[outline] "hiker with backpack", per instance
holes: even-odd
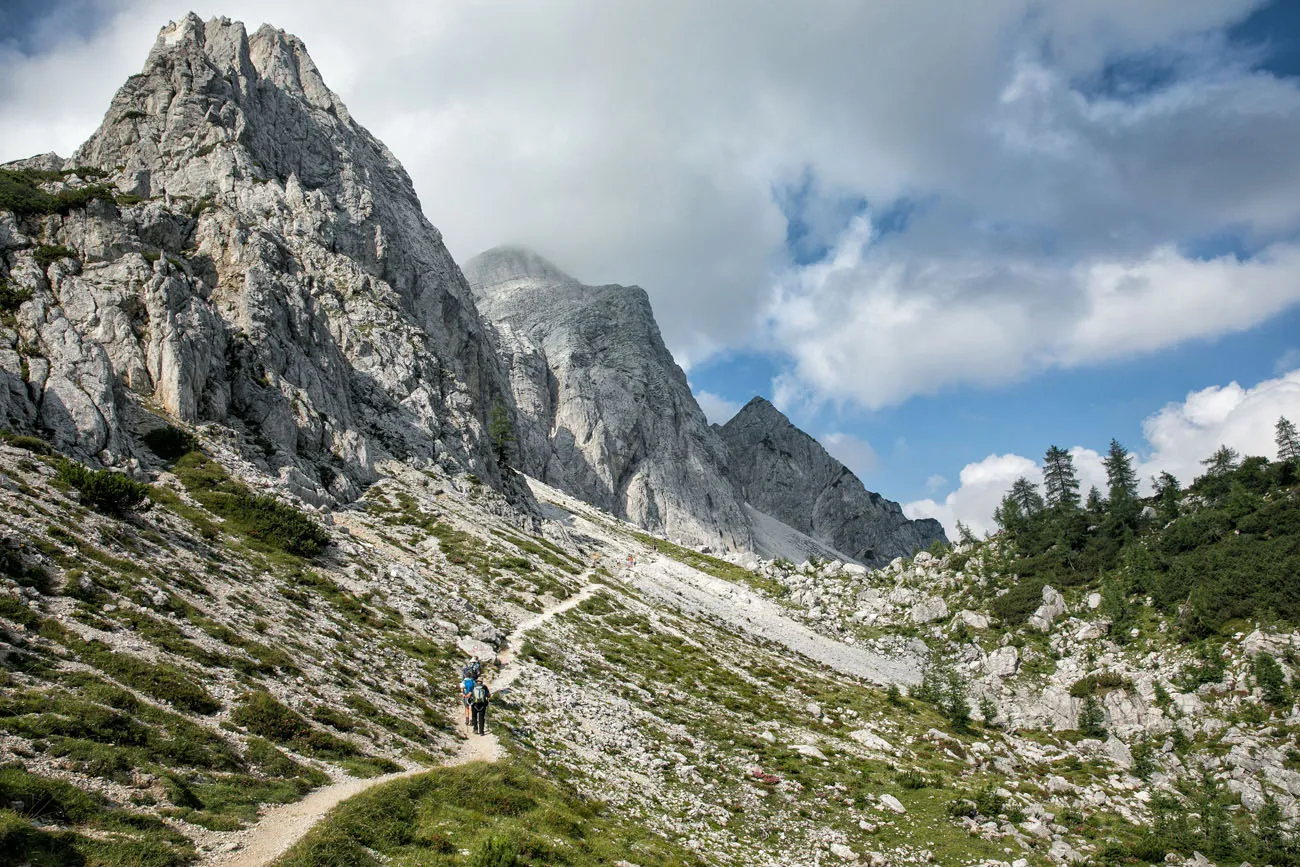
[[[472,676],[472,666],[466,665],[462,672],[462,679],[460,685],[461,696],[465,707],[465,723],[467,727],[471,725],[471,697],[479,676],[481,676],[481,672],[476,676]]]
[[[486,713],[491,693],[485,681],[479,678],[471,690],[469,698],[472,715],[471,727],[478,735],[485,735]]]

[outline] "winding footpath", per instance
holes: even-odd
[[[316,790],[300,801],[278,806],[266,812],[254,827],[240,833],[243,843],[237,851],[208,854],[202,863],[206,867],[263,867],[284,853],[341,802],[375,786],[430,770],[426,768],[415,768],[370,779],[348,779]],[[565,613],[600,591],[604,585],[592,582],[585,584],[581,590],[519,625],[507,638],[504,649],[497,655],[499,669],[492,686],[494,692],[505,690],[517,679],[520,669],[516,662],[528,632]],[[482,736],[471,736],[462,742],[456,754],[438,766],[451,767],[477,761],[496,762],[501,754],[500,742],[493,733]],[[458,729],[463,725],[463,709],[459,703],[451,710],[451,719]]]

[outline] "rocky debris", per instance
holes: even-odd
[[[1067,608],[1064,598],[1060,593],[1049,585],[1043,587],[1042,593],[1043,603],[1030,615],[1029,625],[1043,632],[1050,631],[1055,620],[1066,612]]]
[[[511,246],[486,251],[464,265],[481,314],[494,324],[496,345],[506,365],[515,406],[516,468],[600,508],[671,539],[732,549],[752,547],[748,516],[727,477],[725,449],[695,401],[684,374],[664,345],[645,290],[634,286],[585,286],[531,251]]]
[[[762,512],[867,566],[881,565],[900,555],[909,556],[945,538],[941,525],[932,519],[912,521],[905,517],[899,505],[865,489],[858,478],[811,437],[797,428],[769,402],[757,396],[719,430],[727,450],[728,472],[746,501]]]
[[[906,810],[900,801],[892,794],[886,793],[879,796],[878,800],[882,806],[891,812],[898,814],[905,814]]]
[[[931,596],[920,601],[913,605],[909,615],[911,622],[918,625],[948,618],[948,608],[946,602],[941,597]]]

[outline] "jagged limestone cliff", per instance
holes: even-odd
[[[866,490],[858,478],[811,437],[794,426],[779,410],[762,398],[757,396],[719,430],[728,450],[729,472],[750,505],[820,542],[864,564],[879,566],[898,556],[908,556],[945,537],[941,524],[932,519],[907,520],[898,504]]]
[[[408,177],[391,153],[355,121],[323,82],[300,40],[265,25],[250,37],[241,24],[220,18],[204,23],[193,14],[163,29],[144,68],[119,90],[100,128],[64,166],[48,158],[10,168],[85,168],[44,185],[47,193],[82,187],[100,175],[118,196],[48,215],[0,214],[0,248],[15,310],[0,330],[0,425],[44,430],[59,447],[116,464],[131,459],[132,408],[141,401],[186,422],[220,421],[263,447],[267,468],[308,499],[353,498],[381,456],[437,460],[495,478],[483,431],[487,408],[507,385],[461,274],[421,209]]]
[[[465,265],[481,313],[496,326],[498,349],[509,371],[514,401],[518,409],[516,466],[524,472],[642,526],[685,541],[734,548],[752,544],[748,520],[726,474],[725,451],[695,401],[685,377],[664,344],[645,292],[640,287],[583,285],[531,251],[506,246],[486,252]]]

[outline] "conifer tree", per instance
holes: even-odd
[[[1009,494],[1015,501],[1024,515],[1030,516],[1042,510],[1044,503],[1036,485],[1028,479],[1022,476],[1017,479],[1013,484]]]
[[[1231,472],[1239,466],[1239,453],[1225,444],[1220,446],[1209,458],[1201,461],[1202,465],[1207,467],[1206,476],[1221,476]]]
[[[1296,425],[1285,417],[1279,417],[1275,429],[1275,440],[1277,447],[1277,460],[1281,462],[1293,462],[1300,461],[1300,435],[1297,431]]]
[[[488,431],[493,451],[499,465],[505,467],[509,465],[516,439],[508,408],[501,401],[497,401],[490,410]]]
[[[1089,512],[1099,513],[1103,510],[1106,504],[1103,500],[1099,490],[1095,485],[1090,488],[1086,501],[1085,507]]]
[[[999,505],[995,510],[993,517],[999,527],[1013,535],[1023,529],[1025,521],[1024,513],[1019,504],[1012,494],[1008,493],[1004,496]]]
[[[1111,439],[1108,456],[1102,460],[1107,474],[1109,493],[1109,500],[1112,506],[1136,498],[1138,487],[1137,476],[1132,463],[1132,457],[1116,439]]]
[[[1177,518],[1179,513],[1179,502],[1181,491],[1178,479],[1168,472],[1162,472],[1159,476],[1152,479],[1158,501],[1158,506],[1160,518],[1167,523]]]
[[[1053,445],[1046,452],[1043,470],[1044,484],[1047,506],[1069,509],[1079,507],[1079,483],[1071,455],[1065,450]]]

